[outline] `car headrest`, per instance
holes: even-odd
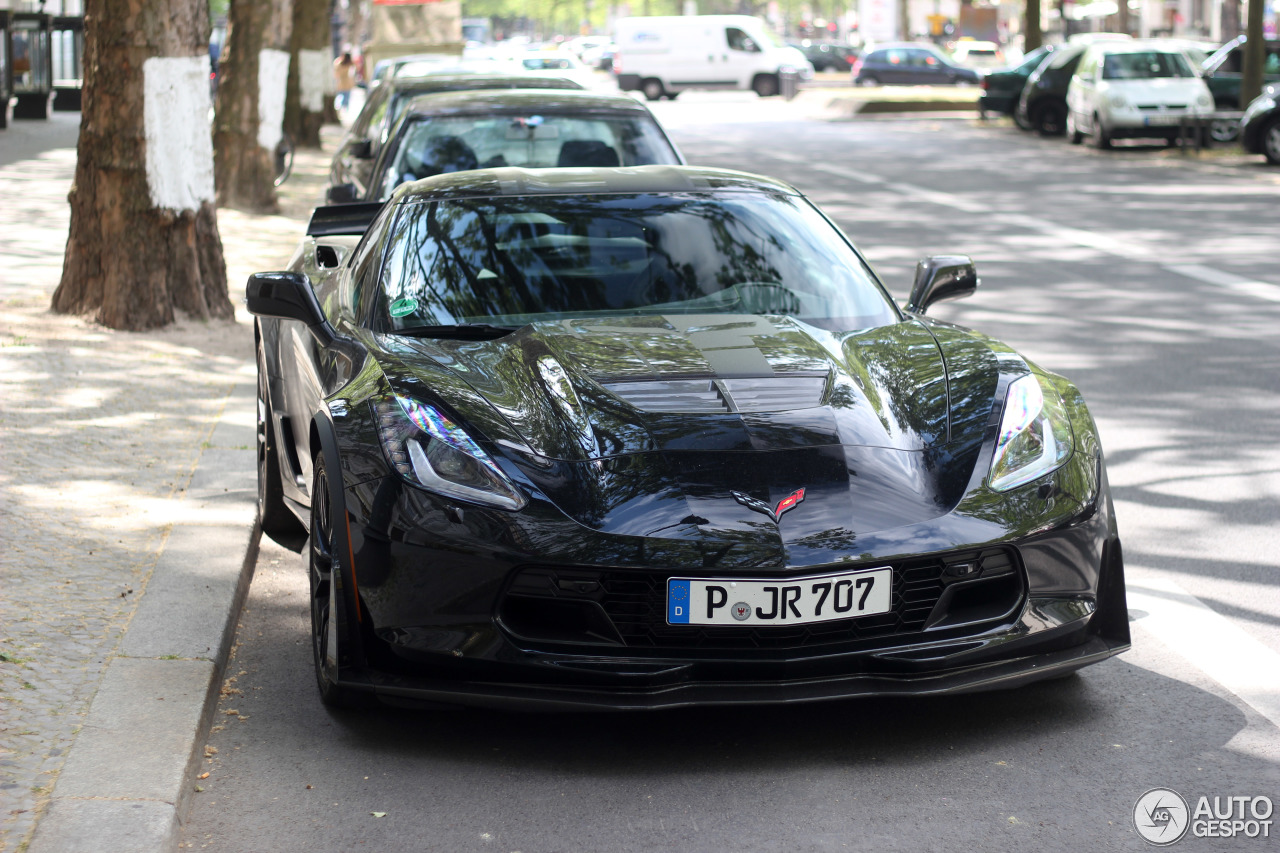
[[[562,145],[558,156],[557,167],[606,167],[619,166],[620,162],[616,150],[599,140],[566,140]]]

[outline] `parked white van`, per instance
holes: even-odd
[[[780,94],[783,71],[794,71],[801,80],[811,79],[814,67],[799,50],[784,45],[759,18],[737,15],[683,16],[626,17],[616,21],[614,69],[619,87],[625,91],[642,91],[647,99],[673,98],[686,89],[750,89],[765,97]]]

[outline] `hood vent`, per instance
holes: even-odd
[[[824,375],[781,376],[717,380],[705,379],[680,379],[602,383],[606,389],[637,409],[648,412],[715,413],[788,411],[821,406],[828,377]]]

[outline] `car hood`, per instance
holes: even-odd
[[[593,528],[646,536],[702,525],[749,535],[787,525],[790,541],[838,529],[874,530],[937,517],[960,500],[991,408],[998,371],[990,349],[969,339],[957,348],[956,372],[970,375],[960,418],[951,413],[947,368],[936,333],[916,319],[852,333],[831,334],[793,319],[753,315],[669,315],[580,319],[532,324],[498,340],[465,342],[382,336],[382,367],[399,393],[440,398],[474,434],[496,446],[532,486],[574,519]],[[778,513],[780,503],[801,491],[805,512]]]

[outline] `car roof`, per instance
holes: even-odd
[[[1167,39],[1135,39],[1127,41],[1118,40],[1097,42],[1089,45],[1089,50],[1101,54],[1123,54],[1143,52],[1185,53],[1184,46]]]
[[[592,195],[649,193],[664,194],[711,192],[738,192],[801,195],[794,187],[776,179],[731,170],[688,166],[651,165],[627,167],[531,169],[508,167],[446,173],[401,185],[392,196],[391,204],[464,198],[493,197],[514,197],[534,195]]]
[[[405,109],[403,116],[419,115],[464,114],[483,112],[522,112],[544,110],[628,113],[650,115],[649,110],[641,103],[626,95],[595,92],[579,89],[541,88],[488,89],[430,93],[415,97]]]
[[[418,89],[424,94],[471,90],[480,90],[509,87],[567,90],[581,91],[581,85],[567,78],[540,77],[519,73],[490,73],[462,73],[443,75],[434,75],[395,79],[396,89],[411,92]]]
[[[875,44],[869,49],[871,52],[890,49],[899,49],[922,48],[933,50],[938,50],[936,46],[930,43],[922,42],[886,42]]]

